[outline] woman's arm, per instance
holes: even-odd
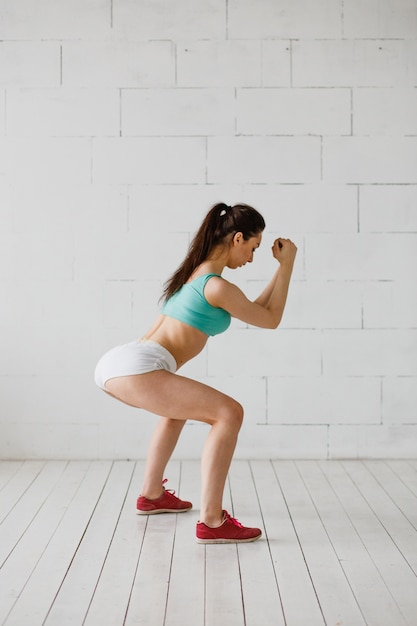
[[[289,284],[292,273],[293,266],[297,249],[295,245],[289,240],[277,239],[272,246],[273,257],[277,259],[280,265],[269,283],[260,295],[256,298],[255,302],[267,308],[277,306],[283,311],[288,293]]]
[[[220,279],[213,279],[208,283],[205,292],[210,304],[223,308],[229,312],[232,316],[252,325],[264,328],[276,328],[281,321],[285,306],[297,248],[290,240],[282,239],[277,239],[272,247],[273,256],[277,259],[280,265],[271,281],[255,301],[249,301],[240,289],[227,281]]]

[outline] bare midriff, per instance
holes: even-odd
[[[200,353],[206,345],[209,336],[197,329],[191,326],[173,318],[161,314],[157,319],[154,325],[141,339],[154,341],[169,351],[174,358],[179,368]]]

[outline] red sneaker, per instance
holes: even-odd
[[[210,544],[239,543],[251,542],[255,541],[261,537],[262,533],[261,529],[244,527],[239,521],[231,517],[227,511],[223,510],[223,523],[218,527],[212,528],[201,522],[197,523],[196,530],[197,543]]]
[[[179,513],[189,511],[192,507],[192,503],[187,501],[183,501],[174,495],[176,491],[172,490],[166,490],[163,486],[163,494],[156,499],[149,499],[143,496],[139,496],[137,500],[137,507],[136,509],[138,514],[149,515],[163,513]],[[164,478],[163,485],[168,481]]]

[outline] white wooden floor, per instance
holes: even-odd
[[[180,515],[136,516],[135,505],[143,471],[142,462],[0,462],[0,623],[9,626],[67,625],[110,626],[132,625],[161,626],[359,626],[366,625],[383,626],[417,625],[417,461],[276,462],[262,461],[234,461],[224,505],[245,524],[262,526],[265,536],[255,544],[206,546],[195,543],[200,481],[198,461],[171,462],[168,487],[195,503],[195,510]]]

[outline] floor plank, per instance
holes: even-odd
[[[286,622],[292,626],[305,626],[306,615],[309,615],[309,626],[324,626],[324,618],[309,569],[306,563],[302,547],[272,464],[267,461],[250,461],[263,520],[270,556],[274,569]]]
[[[136,464],[130,482],[126,484],[126,494],[110,545],[84,622],[85,626],[93,626],[99,624],[123,624],[129,603],[132,581],[135,575],[147,524],[147,517],[135,515],[135,505],[144,468],[144,462]]]
[[[7,484],[20,469],[24,462],[22,461],[4,461],[0,463],[0,491],[4,489]]]
[[[19,469],[10,478],[4,486],[1,492],[0,503],[0,524],[5,519],[30,487],[33,482],[41,471],[45,464],[39,461],[27,461],[20,465]]]
[[[206,565],[205,572],[205,626],[214,626],[225,623],[235,626],[241,626],[244,622],[244,613],[243,608],[237,547],[233,544],[209,545],[200,544],[205,552]],[[227,511],[232,512],[233,507],[229,481],[225,488],[223,506]]]
[[[17,599],[23,592],[62,518],[63,513],[85,475],[87,463],[67,464],[62,473],[57,474],[58,479],[54,488],[40,508],[38,512],[11,552],[0,571],[0,587],[7,598],[7,602],[3,600],[1,614],[8,613],[13,607]],[[7,530],[7,539],[10,539],[10,530],[8,522],[12,521],[18,530],[18,536],[21,532],[18,521],[14,515],[8,517],[0,529],[0,536],[2,536],[2,547],[4,541],[3,530]],[[59,469],[55,463],[45,465],[52,471]],[[17,510],[23,507],[15,507],[12,512],[22,514]],[[31,494],[28,504],[33,501],[33,494]],[[19,503],[24,504],[26,500],[22,499]],[[49,483],[42,482],[44,487]],[[35,492],[39,494],[39,489]]]
[[[417,573],[417,531],[405,516],[396,504],[362,462],[344,461],[343,465],[354,483],[384,527],[385,531],[389,534],[404,558],[408,563],[416,576]]]
[[[412,624],[416,621],[417,609],[417,578],[407,562],[386,530],[363,496],[357,489],[351,478],[339,462],[320,462],[320,468],[333,490],[375,565],[407,623]]]
[[[417,530],[417,497],[409,487],[401,481],[393,471],[386,463],[379,461],[367,461],[363,463],[370,472],[378,483],[391,499],[394,504],[402,513],[413,527]]]
[[[131,594],[125,622],[126,626],[147,626],[151,624],[163,624],[164,620],[169,586],[173,549],[177,522],[177,516],[172,514],[158,515],[144,516],[147,521],[144,537],[137,568],[131,589]],[[178,484],[180,472],[179,463],[171,464],[168,488],[170,484]],[[178,517],[187,514],[182,512]]]
[[[238,545],[238,555],[245,620],[246,626],[260,626],[264,624],[285,625],[280,595],[267,541],[259,540],[251,544]],[[262,527],[262,518],[250,464],[246,461],[237,461],[232,464],[230,475],[230,485],[233,503],[233,513],[245,526]],[[262,529],[265,537],[265,528]]]
[[[130,481],[132,473],[132,462],[124,462],[118,461],[113,464],[98,500],[92,515],[73,560],[45,622],[49,626],[63,626],[83,623],[86,614],[108,551],[126,494],[126,486]],[[73,602],[76,597],[78,602]]]
[[[11,510],[7,516],[3,521],[0,531],[0,564],[4,565],[6,560],[32,523],[37,517],[39,512],[46,502],[51,491],[59,480],[61,475],[65,470],[67,462],[60,461],[45,464],[41,471],[37,474],[36,478],[27,489],[24,495]]]
[[[230,626],[321,626],[347,624],[354,626],[417,626],[417,460],[359,461],[238,461],[232,463],[225,492],[224,507],[244,524],[262,527],[263,539],[251,544],[202,545],[195,542],[195,525],[199,517],[200,469],[199,461],[172,461],[167,468],[168,487],[176,490],[179,495],[195,504],[191,512],[175,515],[137,516],[134,509],[144,470],[144,462],[122,461],[47,461],[0,462],[0,623],[4,626],[103,626],[217,626],[226,622]]]
[[[81,481],[73,499],[69,501],[58,526],[20,595],[6,622],[8,626],[18,626],[43,624],[58,595],[61,585],[67,574],[71,570],[77,550],[83,539],[94,509],[110,470],[111,462],[98,462],[90,464],[81,477]],[[71,601],[76,602],[78,597],[74,597]]]
[[[205,608],[206,626],[216,626],[220,624],[227,624],[231,626],[241,626],[245,623],[241,592],[239,564],[236,545],[232,544],[210,545],[204,547],[206,554],[206,599]]]
[[[283,461],[277,461],[274,465],[297,535],[301,544],[305,560],[310,572],[326,623],[335,624],[339,623],[354,624],[358,626],[366,624],[364,617],[348,582],[330,540],[294,463]]]
[[[200,493],[200,463],[196,461],[183,461],[181,465],[181,475],[179,496],[193,503],[193,509],[189,512],[178,516],[173,550],[169,589],[168,594],[164,626],[204,626],[205,622],[205,547],[195,541],[195,527],[198,520]]]
[[[313,462],[297,462],[298,469],[311,497],[322,524],[330,541],[356,601],[367,624],[373,624],[378,625],[386,621],[397,626],[406,626],[406,623],[396,603],[350,519],[317,464]],[[372,595],[368,592],[372,588]]]
[[[398,477],[408,488],[412,493],[417,496],[417,470],[412,467],[409,462],[405,461],[396,461],[390,460],[386,463],[391,469]]]

